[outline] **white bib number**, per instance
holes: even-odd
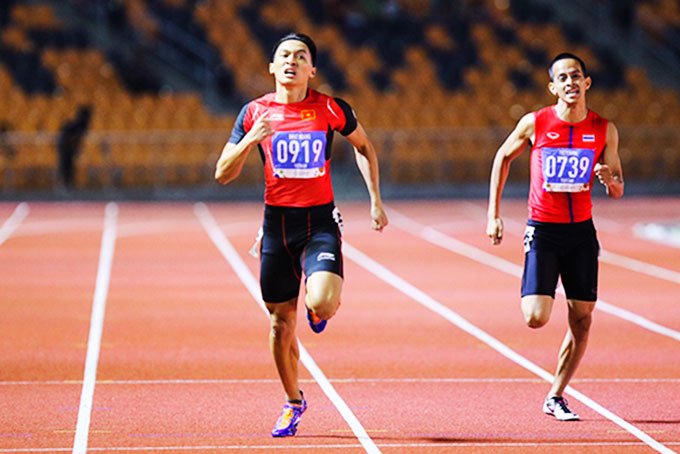
[[[274,176],[281,178],[315,178],[325,174],[325,163],[326,133],[322,131],[312,131],[310,132],[275,132],[272,142],[272,153]]]
[[[581,192],[589,190],[592,173],[594,157],[594,150],[590,149],[560,148],[542,148],[543,190],[553,192]]]

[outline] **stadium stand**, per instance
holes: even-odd
[[[272,43],[287,31],[298,30],[312,35],[320,49],[315,88],[349,100],[376,143],[388,183],[402,184],[485,182],[492,156],[511,127],[525,113],[554,101],[546,89],[548,60],[566,49],[584,57],[595,82],[588,99],[592,108],[616,122],[621,132],[621,154],[627,179],[671,181],[680,177],[680,109],[676,89],[654,83],[645,68],[589,41],[579,30],[564,24],[546,2],[495,0],[366,0],[362,1],[308,0],[176,0],[26,1],[10,0],[0,5],[0,171],[3,193],[51,189],[55,183],[55,139],[61,125],[82,105],[92,105],[93,116],[86,144],[77,164],[76,185],[85,189],[138,188],[142,190],[213,184],[212,169],[241,104],[272,90],[273,82],[267,68]],[[680,27],[680,13],[677,1],[659,0],[643,2],[599,2],[614,15],[620,27],[648,34],[660,46],[667,46]],[[262,183],[260,157],[253,152],[238,183],[245,186]],[[514,181],[525,181],[528,173],[526,153],[511,175]]]

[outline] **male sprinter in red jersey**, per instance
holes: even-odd
[[[510,163],[531,143],[530,171],[529,216],[524,238],[525,261],[523,274],[521,307],[527,325],[532,328],[542,327],[548,322],[553,304],[558,277],[562,279],[567,298],[569,327],[559,353],[558,363],[552,386],[543,405],[544,413],[563,421],[578,420],[579,416],[568,408],[563,392],[574,373],[586,349],[592,313],[597,299],[599,245],[591,214],[591,191],[595,175],[605,187],[608,196],[615,199],[623,196],[624,186],[618,150],[618,133],[615,125],[586,108],[586,93],[591,85],[591,78],[587,76],[584,62],[574,54],[564,53],[555,57],[549,67],[550,81],[547,88],[558,98],[556,104],[524,116],[496,153],[491,172],[487,232],[493,244],[499,244],[503,236],[503,223],[499,213],[502,191],[508,175]]]
[[[220,183],[227,184],[238,176],[249,152],[257,145],[264,164],[265,178],[265,205],[260,270],[260,283],[263,299],[270,314],[271,325],[270,346],[287,399],[283,411],[272,432],[273,437],[294,436],[300,419],[307,406],[298,384],[298,368],[299,352],[295,334],[297,301],[302,273],[306,276],[306,306],[309,323],[314,332],[321,332],[338,309],[343,279],[341,244],[341,218],[335,207],[330,172],[330,155],[333,132],[338,130],[354,147],[356,161],[368,189],[371,205],[372,228],[381,231],[388,223],[382,204],[379,188],[379,168],[375,150],[349,105],[341,99],[333,98],[308,88],[309,80],[315,76],[316,47],[311,38],[302,34],[288,34],[274,45],[269,71],[275,77],[276,91],[247,103],[239,114],[231,136],[218,161],[215,176]]]

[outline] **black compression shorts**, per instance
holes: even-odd
[[[554,298],[558,280],[560,276],[568,299],[587,301],[597,301],[597,295],[599,243],[592,220],[575,223],[548,223],[529,220],[526,227],[524,239],[525,261],[522,282],[522,296],[533,295],[549,295]]]
[[[306,208],[265,206],[260,265],[260,283],[263,300],[268,303],[279,303],[298,297],[302,273],[307,277],[317,271],[328,271],[343,277],[343,260],[341,250],[341,216],[332,202],[328,204]]]

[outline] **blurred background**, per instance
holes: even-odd
[[[214,166],[242,104],[275,88],[267,69],[272,43],[291,30],[310,34],[318,44],[318,75],[311,87],[349,101],[379,151],[384,197],[486,196],[488,175],[494,153],[522,114],[555,102],[547,90],[547,65],[555,54],[568,50],[584,58],[594,82],[588,96],[589,107],[617,123],[621,138],[620,151],[628,193],[680,194],[680,1],[674,0],[223,0],[2,0],[0,7],[0,197],[50,199],[131,198],[152,199],[211,198],[261,198],[264,178],[259,154],[252,152],[241,176],[226,189],[213,181]],[[335,140],[332,165],[338,199],[365,193],[348,143]],[[510,184],[522,193],[527,187],[529,153],[524,153],[511,167]]]

